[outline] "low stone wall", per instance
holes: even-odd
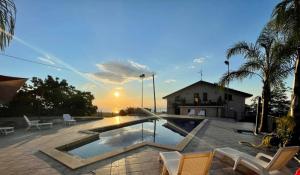
[[[0,117],[0,126],[11,126],[17,128],[22,128],[27,127],[27,125],[25,119],[22,117]],[[40,116],[42,117],[34,116],[26,116],[30,119],[28,120],[39,120],[42,122],[51,122],[54,124],[64,123],[63,122],[62,116]],[[100,117],[82,116],[73,117],[78,121],[85,121],[96,120],[103,119]]]

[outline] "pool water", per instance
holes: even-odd
[[[99,133],[99,138],[91,142],[68,151],[68,153],[78,156],[82,158],[87,158],[109,152],[114,150],[132,145],[146,141],[151,142],[172,146],[176,146],[180,142],[181,142],[186,135],[189,132],[201,122],[199,121],[184,120],[180,122],[176,122],[176,126],[178,126],[183,129],[187,131],[187,132],[176,132],[177,129],[174,129],[174,127],[167,127],[170,126],[168,121],[164,119],[160,119],[158,120],[148,121],[141,123],[128,126]]]

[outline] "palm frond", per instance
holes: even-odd
[[[261,55],[260,51],[256,46],[256,45],[252,43],[248,43],[244,41],[242,41],[235,44],[230,48],[227,50],[227,54],[226,55],[227,59],[231,58],[232,56],[239,55],[239,54],[243,55],[245,59],[254,60],[260,59]]]
[[[237,80],[242,80],[248,77],[250,77],[250,78],[254,75],[256,75],[256,73],[250,71],[244,70],[238,69],[240,70],[230,72],[228,75],[228,73],[224,73],[221,78],[220,77],[219,84],[220,86],[224,86],[230,82],[230,81]]]
[[[275,20],[277,24],[281,25],[285,23],[286,21],[287,16],[286,11],[289,9],[290,5],[293,1],[294,0],[284,0],[282,1],[276,5],[272,13],[272,17],[277,20]]]
[[[0,0],[0,50],[4,50],[5,47],[9,45],[10,41],[12,40],[12,36],[14,35],[15,22],[16,18],[16,8],[14,2],[11,0]]]
[[[274,20],[278,29],[283,31],[287,36],[293,35],[293,39],[294,37],[299,43],[297,44],[300,44],[300,0],[283,0],[282,2],[278,3],[274,10],[273,11],[272,16],[272,20]]]

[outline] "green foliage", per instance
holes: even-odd
[[[64,113],[68,113],[72,115],[78,116],[91,115],[96,113],[97,107],[92,105],[93,95],[89,92],[83,92],[75,89],[75,87],[68,84],[66,80],[59,80],[59,78],[53,78],[52,76],[48,76],[45,80],[35,77],[33,77],[30,84],[25,84],[21,90],[17,94],[11,102],[6,106],[0,108],[0,111],[3,116],[21,116],[25,114],[29,115],[42,116],[54,116],[61,115]]]
[[[283,116],[285,117],[281,117],[276,120],[276,133],[280,139],[281,141],[281,146],[285,146],[290,140],[292,136],[295,125],[294,118],[290,116]]]
[[[288,90],[288,89],[282,81],[281,83],[277,85],[272,89],[271,93],[270,110],[271,115],[278,117],[284,116],[288,114],[290,103],[286,94],[286,93]]]
[[[227,52],[227,60],[236,55],[242,55],[245,61],[237,70],[226,73],[222,76],[219,83],[224,86],[226,84],[230,81],[235,80],[242,80],[246,78],[250,78],[253,76],[258,76],[261,80],[263,84],[262,95],[262,110],[259,125],[259,132],[267,131],[267,119],[269,112],[269,106],[271,95],[271,88],[277,85],[291,73],[293,69],[294,63],[291,59],[290,56],[292,52],[286,49],[286,45],[283,40],[273,26],[272,23],[265,25],[256,42],[257,43],[249,43],[244,41],[236,43],[233,47],[229,48]]]
[[[300,79],[300,67],[299,63],[300,55],[300,0],[283,0],[277,4],[273,11],[272,22],[274,23],[278,31],[280,31],[285,39],[287,44],[286,51],[292,51],[294,56],[291,56],[291,59],[298,60],[296,62],[294,74],[294,84],[292,97],[291,110],[290,110],[296,124],[291,142],[295,145],[299,145],[300,141],[300,106],[299,101],[300,93],[299,89]],[[298,48],[298,53],[296,52]]]
[[[298,44],[299,47],[300,41],[300,0],[284,0],[277,4],[273,11],[273,16],[272,20],[275,24],[277,29],[283,32],[285,36],[291,45],[289,46],[294,47],[295,51]]]
[[[119,115],[121,116],[132,115],[145,116],[149,115],[147,114],[141,109],[139,108],[129,107],[125,109],[122,109],[119,111]],[[145,108],[143,108],[149,111],[151,111],[151,109]]]
[[[15,25],[16,13],[16,8],[14,2],[11,0],[0,0],[0,50],[3,51],[5,47],[9,45],[9,43],[13,38]]]

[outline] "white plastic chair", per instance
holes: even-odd
[[[32,129],[30,128],[33,127],[33,126],[37,128],[37,129],[41,129],[41,126],[49,126],[51,129],[53,125],[54,124],[50,122],[46,123],[39,123],[39,120],[34,120],[30,121],[27,117],[27,116],[24,115],[24,118],[26,122],[28,125],[27,129],[26,130]]]
[[[69,114],[63,114],[63,118],[65,125],[67,125],[76,124],[76,120]]]
[[[0,127],[0,133],[6,135],[10,133],[14,133],[14,127]]]
[[[213,156],[213,152],[204,152],[181,154],[176,151],[172,151],[174,152],[160,152],[160,159],[163,163],[163,170],[162,174],[177,175],[184,175],[182,174],[191,175],[207,175],[209,171],[212,162]]]
[[[237,168],[238,164],[242,164],[255,172],[259,174],[266,175],[279,172],[282,175],[283,171],[287,171],[287,167],[286,169],[285,166],[294,156],[299,150],[300,146],[290,146],[292,147],[287,147],[279,148],[277,152],[273,157],[265,154],[263,153],[258,153],[255,157],[245,153],[228,147],[215,149],[215,154],[219,154],[227,156],[233,159],[235,162],[233,169],[235,170]],[[261,158],[267,159],[270,161],[268,162],[266,161]]]
[[[194,108],[193,110],[192,108],[188,114],[190,116],[192,116],[196,115]]]

